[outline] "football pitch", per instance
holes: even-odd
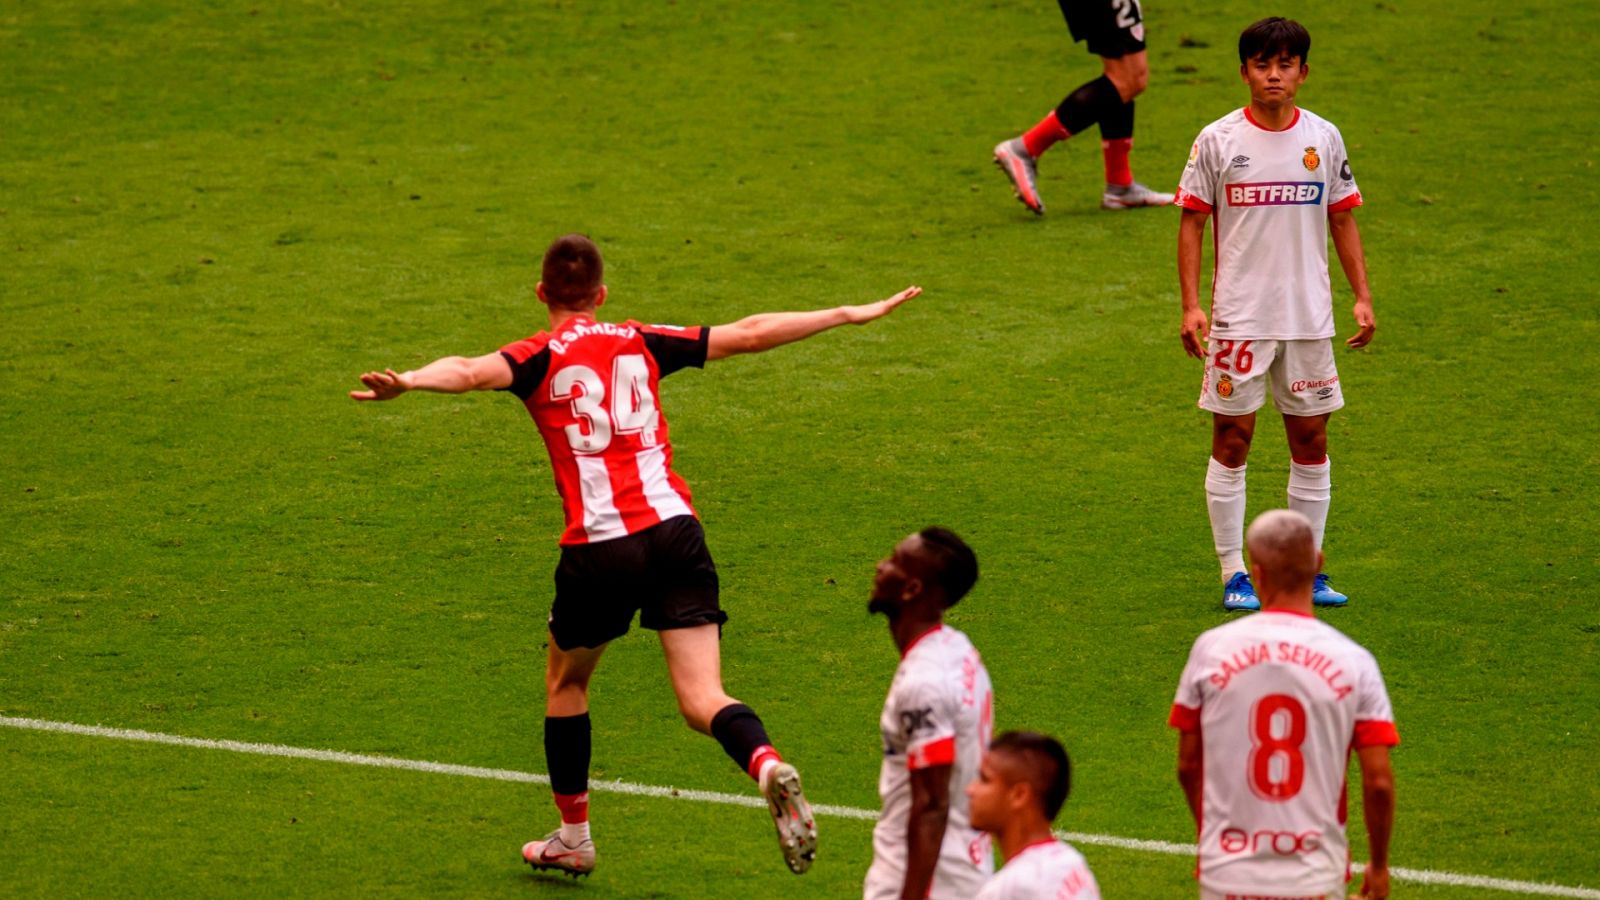
[[[1107,897],[1193,897],[1192,824],[1176,781],[1168,707],[1192,638],[1223,620],[1202,488],[1210,423],[1194,406],[1201,368],[1179,348],[1175,210],[1099,211],[1099,137],[1084,134],[1042,159],[1043,219],[1014,201],[989,152],[1099,70],[1047,0],[917,4],[190,2],[0,2],[0,535],[0,895],[418,895],[605,897],[859,896],[876,799],[879,712],[897,657],[883,623],[864,610],[872,567],[907,531],[943,523],[974,545],[983,577],[949,620],[974,638],[996,683],[996,725],[1059,735],[1075,760],[1073,794],[1056,826],[1077,835]],[[1498,890],[1600,898],[1600,455],[1594,441],[1598,316],[1597,5],[1483,0],[1263,5],[1150,2],[1150,88],[1139,100],[1133,168],[1140,181],[1171,191],[1199,129],[1245,101],[1233,45],[1242,26],[1269,13],[1300,18],[1314,38],[1302,105],[1341,126],[1366,204],[1360,211],[1379,325],[1370,349],[1337,353],[1348,407],[1333,417],[1329,570],[1352,604],[1323,616],[1376,654],[1397,713],[1395,894],[1486,898]],[[727,688],[757,709],[824,814],[817,866],[797,879],[783,864],[747,778],[679,720],[654,636],[637,630],[611,648],[593,687],[596,874],[580,883],[528,872],[517,849],[554,826],[541,749],[545,623],[562,519],[542,446],[521,405],[505,395],[417,396],[372,406],[345,399],[363,370],[488,352],[544,325],[532,288],[543,246],[568,230],[593,235],[607,256],[608,318],[712,325],[762,311],[869,301],[916,283],[927,292],[882,322],[663,380],[663,408],[722,575]],[[1281,431],[1264,416],[1250,464],[1250,514],[1282,504],[1289,460]],[[1350,334],[1349,292],[1335,265],[1335,320]],[[1365,859],[1365,831],[1352,808],[1354,858]]]

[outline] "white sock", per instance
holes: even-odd
[[[1311,522],[1317,548],[1321,550],[1331,495],[1331,461],[1325,458],[1321,464],[1308,465],[1292,461],[1287,490],[1289,508],[1306,516]]]
[[[582,843],[591,839],[589,822],[587,820],[579,823],[570,823],[562,822],[560,829],[560,839],[567,847],[576,848]]]
[[[1225,583],[1234,573],[1246,571],[1243,560],[1243,540],[1246,498],[1246,465],[1230,469],[1211,457],[1208,462],[1205,486],[1208,509],[1215,547],[1221,570],[1221,578]]]

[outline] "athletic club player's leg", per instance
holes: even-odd
[[[1081,133],[1098,124],[1101,134],[1106,183],[1101,206],[1109,210],[1172,204],[1173,194],[1154,191],[1134,180],[1129,162],[1134,126],[1134,100],[1148,85],[1148,66],[1143,25],[1136,17],[1122,18],[1113,3],[1099,9],[1102,0],[1086,0],[1080,3],[1061,4],[1075,37],[1087,31],[1089,50],[1102,58],[1103,76],[1078,87],[1029,131],[995,147],[995,162],[1011,181],[1020,200],[1038,215],[1045,211],[1037,189],[1037,159],[1054,144]]]
[[[804,873],[814,860],[817,838],[814,818],[802,791],[798,772],[781,757],[771,744],[760,718],[753,710],[724,692],[720,668],[720,627],[714,624],[659,631],[660,637],[675,694],[686,723],[696,731],[716,738],[730,758],[756,780],[768,803],[786,862],[794,873]]]
[[[576,647],[563,651],[550,633],[546,677],[547,699],[544,745],[553,798],[560,815],[561,827],[541,840],[524,845],[523,858],[537,870],[553,869],[577,876],[590,873],[596,864],[588,817],[588,774],[591,757],[591,728],[587,696],[589,684],[606,644],[594,648]]]

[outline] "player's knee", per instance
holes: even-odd
[[[1236,468],[1247,461],[1251,444],[1252,436],[1250,432],[1240,428],[1218,429],[1213,441],[1213,455],[1220,463],[1231,468]]]
[[[1327,437],[1325,431],[1291,436],[1289,441],[1292,458],[1298,461],[1313,462],[1326,458]]]
[[[1149,80],[1148,66],[1138,65],[1130,68],[1124,72],[1120,81],[1116,82],[1121,96],[1124,102],[1131,102],[1140,94],[1146,90]]]
[[[563,671],[547,671],[546,680],[547,698],[552,701],[576,699],[586,697],[588,686],[588,679],[587,675],[580,676],[574,673]]]
[[[679,698],[679,711],[686,724],[694,731],[709,734],[713,718],[720,710],[736,701],[719,691],[712,695]]]

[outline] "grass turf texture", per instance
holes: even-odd
[[[1200,371],[1178,350],[1173,213],[1100,214],[1094,137],[1054,149],[1041,165],[1049,217],[1036,221],[1009,197],[987,154],[1097,69],[1046,3],[929,7],[582,4],[428,5],[82,3],[0,9],[9,98],[0,107],[0,437],[8,464],[0,484],[0,713],[518,769],[540,769],[542,640],[560,514],[533,427],[508,397],[413,397],[369,407],[342,398],[361,369],[489,350],[541,326],[530,283],[544,242],[567,229],[590,232],[608,255],[612,316],[690,323],[877,298],[915,281],[929,292],[886,322],[665,381],[664,406],[724,577],[728,687],[757,708],[818,801],[874,806],[879,704],[896,659],[882,625],[863,613],[870,566],[902,533],[933,521],[953,526],[978,548],[985,578],[952,618],[983,650],[997,686],[997,726],[1042,728],[1065,738],[1079,771],[1061,827],[1140,838],[1190,839],[1164,714],[1192,636],[1221,620],[1201,492],[1207,424],[1192,406]],[[1338,9],[1289,3],[1316,38],[1303,104],[1341,125],[1356,167],[1380,329],[1369,352],[1338,354],[1350,407],[1332,420],[1331,572],[1354,602],[1328,619],[1374,650],[1388,678],[1402,733],[1395,865],[1595,886],[1598,728],[1594,411],[1585,391],[1594,354],[1594,146],[1572,122],[1600,102],[1595,76],[1580,70],[1551,92],[1541,58],[1600,28],[1596,8],[1540,2],[1514,13],[1476,0]],[[541,789],[0,730],[0,867],[19,891],[572,893],[517,867],[516,848],[555,822]],[[602,867],[580,890],[602,896],[851,895],[870,856],[867,824],[826,820],[819,865],[801,881],[784,871],[761,812],[596,795]],[[1150,8],[1152,88],[1140,99],[1136,175],[1169,187],[1200,127],[1243,101],[1230,45],[1260,8],[1230,1]],[[594,690],[597,777],[748,792],[714,744],[679,725],[653,639],[637,632],[611,649]],[[1188,894],[1189,859],[1086,848],[1108,897]],[[1281,436],[1264,418],[1251,470],[1251,513],[1280,503],[1287,466]],[[1336,315],[1348,334],[1348,295],[1336,273]]]

